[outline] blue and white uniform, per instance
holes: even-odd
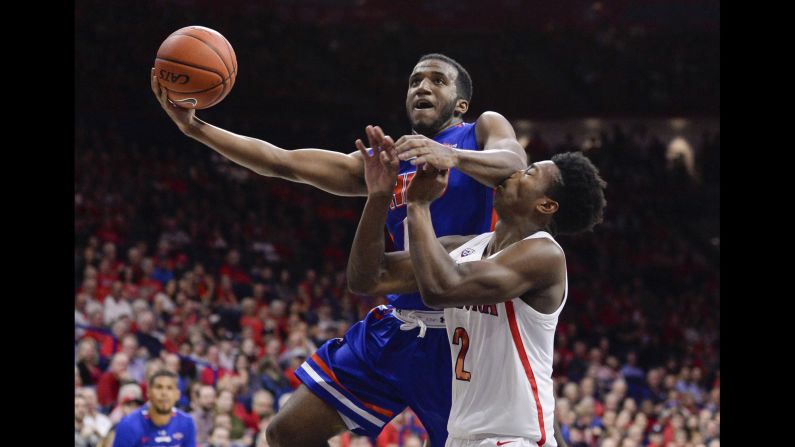
[[[196,447],[195,424],[191,416],[183,411],[173,408],[171,418],[165,426],[156,426],[149,416],[149,403],[122,418],[117,427],[113,447]]]

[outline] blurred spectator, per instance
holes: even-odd
[[[228,415],[230,419],[230,439],[237,440],[241,439],[246,433],[245,423],[233,412],[234,406],[234,394],[231,390],[225,389],[219,391],[216,401],[215,410],[216,417],[219,415]]]
[[[145,401],[143,398],[143,392],[140,386],[136,383],[129,383],[121,386],[118,396],[117,404],[110,413],[110,420],[113,425],[117,424],[123,417],[139,406],[143,405]]]
[[[98,405],[96,392],[93,388],[87,387],[79,389],[78,394],[84,398],[86,411],[82,423],[86,426],[94,430],[100,437],[104,437],[108,432],[112,425],[110,418],[98,410],[97,403]]]
[[[75,395],[75,447],[95,447],[99,442],[101,438],[95,426],[85,424],[84,420],[87,412],[85,399],[79,395]]]
[[[104,372],[100,378],[97,385],[97,394],[99,404],[106,410],[109,406],[115,404],[122,382],[130,379],[127,369],[129,361],[127,355],[121,352],[116,354],[112,357],[108,371]]]
[[[198,388],[198,398],[193,398],[193,410],[190,414],[195,422],[196,428],[196,435],[197,443],[202,445],[207,441],[214,423],[215,414],[216,394],[215,389],[211,386],[207,385],[203,385]]]
[[[128,396],[124,396],[124,386],[138,386],[134,384],[123,385],[120,395],[118,408],[119,410],[119,415],[118,420],[114,423],[109,431],[99,444],[98,447],[112,447],[114,442],[116,429],[120,420],[142,406],[145,402],[140,396],[136,397]],[[140,387],[138,389],[140,392]]]
[[[83,338],[78,345],[77,362],[78,371],[80,375],[81,383],[85,386],[95,385],[99,380],[102,375],[102,369],[95,340],[91,338]]]
[[[136,337],[137,335],[139,345],[147,349],[150,358],[158,357],[160,355],[160,351],[163,347],[162,343],[163,335],[156,331],[156,318],[154,312],[146,310],[137,315],[137,328]]]

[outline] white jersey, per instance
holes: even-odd
[[[563,301],[553,314],[543,314],[533,309],[519,298],[496,304],[468,306],[444,309],[446,327],[451,345],[453,365],[452,406],[447,429],[451,438],[472,439],[500,436],[528,438],[539,446],[557,446],[553,429],[555,403],[552,376],[554,335],[559,315],[567,300],[568,284],[566,277]],[[451,252],[450,256],[458,263],[480,260],[494,233],[488,233],[478,236]],[[525,239],[548,238],[557,244],[548,232],[539,231]]]

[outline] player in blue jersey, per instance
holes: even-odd
[[[410,405],[427,430],[433,446],[444,446],[451,401],[451,360],[441,311],[427,309],[417,293],[390,296],[390,305],[373,309],[364,320],[352,326],[343,339],[332,340],[323,345],[295,372],[302,384],[268,427],[267,438],[272,447],[326,445],[327,439],[346,429],[370,436],[377,436],[388,421]],[[387,227],[397,249],[405,248],[406,189],[419,164],[426,163],[438,169],[451,169],[450,180],[445,194],[430,207],[437,236],[479,234],[491,230],[494,188],[513,173],[527,166],[526,155],[509,122],[497,112],[483,112],[473,124],[462,121],[471,100],[472,82],[468,73],[458,62],[442,54],[430,54],[421,57],[409,76],[405,107],[414,133],[397,139],[395,145],[401,159],[400,171],[388,217]],[[358,150],[349,154],[319,149],[286,150],[264,141],[235,134],[211,125],[197,118],[194,110],[180,108],[170,102],[153,72],[151,86],[162,107],[183,133],[213,149],[233,161],[262,175],[309,184],[331,193],[346,196],[367,196],[363,160]],[[366,132],[372,147],[386,138],[379,127],[367,126]]]
[[[168,370],[159,370],[150,377],[147,390],[148,402],[143,406],[123,418],[117,426],[113,447],[196,447],[195,425],[191,416],[174,407],[180,396],[177,383],[178,376],[173,372]]]

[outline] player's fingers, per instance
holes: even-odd
[[[383,166],[390,167],[392,164],[392,160],[389,156],[387,151],[382,151],[380,154],[380,160]]]
[[[156,76],[154,67],[153,67],[150,72],[150,85],[153,92],[158,99],[159,99],[159,84]]]
[[[377,137],[373,125],[368,125],[365,130],[367,135],[370,147],[373,149],[374,153],[377,153],[380,142]]]
[[[399,159],[404,161],[411,160],[419,156],[420,154],[416,150],[412,149],[410,149],[405,152],[401,153],[396,151]]]
[[[427,163],[427,157],[423,155],[424,156],[419,156],[415,158],[410,160],[410,163],[415,166],[417,166],[421,164]]]
[[[385,136],[384,132],[383,131],[378,125],[374,126],[374,133],[376,137],[379,142],[379,144],[381,143]]]
[[[396,145],[396,149],[398,154],[408,151],[412,149],[417,148],[422,146],[422,141],[414,138],[410,139],[406,138],[403,142]]]
[[[402,135],[396,142],[396,147],[397,145],[401,145],[403,144],[410,139],[411,135]]]
[[[370,157],[369,156],[367,152],[367,148],[364,145],[361,139],[357,139],[356,141],[355,139],[355,145],[356,147],[359,151],[365,158],[365,159]]]

